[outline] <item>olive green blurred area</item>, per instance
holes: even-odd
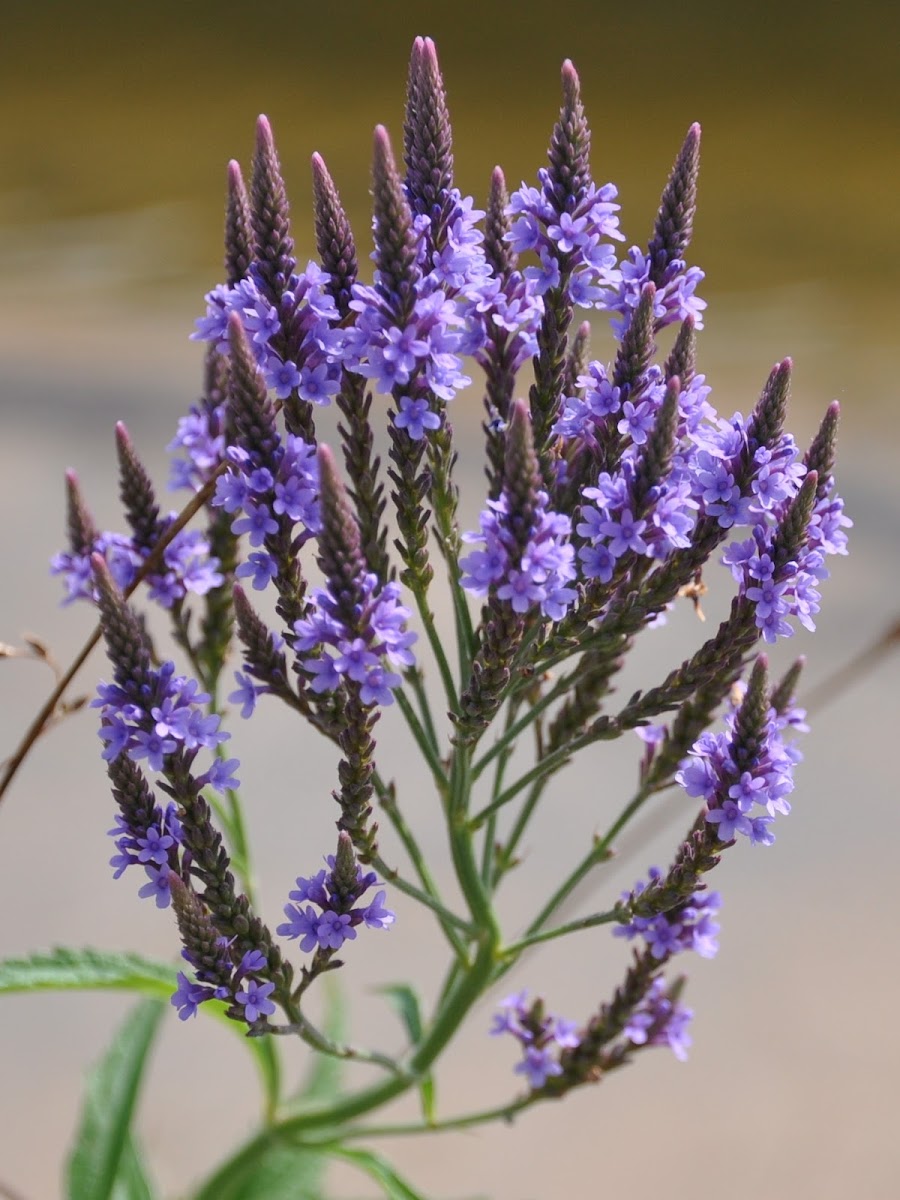
[[[259,6],[230,3],[38,3],[9,6],[0,56],[0,227],[29,266],[59,237],[58,222],[83,222],[110,213],[160,210],[178,226],[177,261],[159,257],[155,277],[209,276],[219,253],[217,235],[224,162],[250,157],[253,116],[265,110],[274,124],[296,210],[305,212],[310,152],[324,153],[359,230],[367,227],[365,188],[372,126],[379,121],[400,132],[403,75],[411,36],[425,32],[436,38],[449,90],[461,187],[483,199],[491,169],[498,160],[512,183],[535,174],[558,102],[558,66],[571,56],[581,74],[594,133],[594,175],[620,185],[628,238],[643,241],[664,176],[689,122],[702,121],[705,149],[695,253],[715,290],[825,279],[862,291],[898,277],[900,242],[894,235],[900,107],[898,100],[899,8],[888,3],[612,4],[574,0],[568,3],[287,3]],[[298,221],[298,243],[310,235]],[[140,283],[154,282],[148,266]]]

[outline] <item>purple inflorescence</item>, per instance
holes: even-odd
[[[667,263],[661,279],[652,281],[656,283],[653,313],[656,329],[692,317],[698,330],[703,328],[702,314],[707,303],[696,295],[696,289],[704,277],[704,272],[696,266],[688,267],[684,260],[674,259]],[[640,301],[645,284],[651,280],[652,268],[650,257],[637,246],[632,246],[627,255],[619,264],[619,284],[615,297],[598,306],[620,314],[612,319],[612,328],[618,338],[624,334]]]
[[[549,1078],[562,1074],[558,1051],[576,1046],[578,1039],[575,1023],[545,1013],[541,1001],[527,1002],[527,990],[508,997],[499,1004],[500,1012],[496,1014],[490,1031],[491,1035],[510,1034],[519,1041],[523,1056],[514,1073],[523,1075],[532,1089],[542,1088]]]
[[[339,317],[334,301],[327,289],[330,277],[311,261],[305,271],[293,274],[281,297],[280,310],[270,302],[256,275],[256,264],[250,268],[250,276],[232,286],[220,285],[207,294],[207,315],[198,320],[192,338],[212,343],[223,355],[229,353],[228,322],[230,314],[237,313],[267,385],[282,400],[296,391],[303,400],[319,405],[327,405],[340,388],[342,334],[336,327]]]
[[[345,941],[356,939],[356,927],[363,924],[370,928],[387,929],[395,922],[395,914],[384,906],[385,891],[380,889],[367,905],[358,904],[365,892],[379,883],[375,872],[365,872],[357,865],[355,884],[349,888],[342,888],[336,880],[336,857],[330,854],[325,860],[329,870],[322,869],[312,878],[297,877],[297,888],[288,893],[292,902],[283,907],[288,920],[277,927],[278,934],[289,939],[300,938],[300,951],[338,950]]]
[[[184,488],[196,491],[207,481],[225,458],[227,448],[225,430],[226,405],[224,401],[210,406],[193,406],[187,416],[181,418],[178,423],[176,437],[167,445],[168,452],[180,455],[172,459],[169,486],[172,491]]]
[[[533,252],[540,258],[540,266],[526,267],[524,274],[539,295],[564,284],[570,303],[585,308],[609,308],[613,306],[622,279],[610,239],[624,240],[619,228],[616,186],[609,183],[600,187],[588,182],[580,196],[568,198],[572,207],[561,210],[551,173],[546,167],[538,171],[540,188],[523,185],[511,196],[508,212],[514,219],[506,239],[516,253]]]
[[[764,502],[758,491],[753,505],[755,520],[750,538],[733,544],[726,550],[722,560],[730,569],[739,587],[739,593],[754,604],[756,624],[767,643],[792,635],[793,630],[787,618],[794,617],[807,629],[815,630],[814,616],[819,610],[821,596],[817,585],[830,574],[824,564],[826,554],[847,554],[847,538],[843,528],[852,524],[843,514],[843,503],[830,486],[825,495],[817,498],[804,545],[794,560],[779,565],[775,551],[776,521],[783,514],[788,495],[783,476],[773,472],[765,477],[766,497]]]
[[[363,704],[389,705],[393,702],[393,691],[401,682],[401,676],[388,668],[413,666],[415,659],[409,647],[417,640],[417,634],[405,628],[411,612],[400,603],[401,589],[397,583],[389,582],[380,587],[376,575],[367,573],[359,585],[365,599],[360,608],[356,627],[349,631],[341,618],[341,606],[327,587],[312,590],[310,615],[294,623],[295,640],[294,646],[297,653],[314,652],[302,661],[304,669],[312,676],[310,686],[314,692],[332,691],[339,687],[343,676],[361,685],[360,697]]]
[[[720,927],[712,917],[722,905],[719,893],[699,890],[685,904],[651,917],[633,916],[629,922],[617,925],[613,931],[614,936],[623,937],[630,941],[637,936],[642,937],[653,957],[660,960],[684,951],[693,951],[706,958],[714,957],[718,950],[717,935]],[[638,880],[632,892],[622,892],[622,898],[626,903],[641,895],[649,884]],[[652,866],[648,872],[648,880],[651,884],[662,879],[662,871]]]
[[[267,537],[276,534],[284,527],[292,531],[296,523],[303,527],[294,539],[297,549],[319,530],[318,471],[314,448],[298,436],[286,434],[282,443],[263,452],[231,446],[226,453],[233,469],[218,478],[212,503],[234,517],[231,527],[234,534],[247,534],[253,551],[235,572],[239,578],[249,578],[254,589],[261,590],[278,574],[277,560],[263,548]]]
[[[182,949],[182,956],[193,968],[197,980],[192,980],[183,972],[177,972],[178,987],[169,1002],[176,1008],[180,1020],[184,1021],[196,1015],[200,1004],[215,999],[231,1002],[233,996],[237,1003],[243,1006],[245,1019],[251,1024],[263,1016],[271,1015],[275,1010],[275,1004],[267,998],[275,986],[270,982],[261,984],[250,975],[266,968],[265,956],[258,950],[247,951],[235,969],[228,952],[231,943],[229,939],[222,937],[217,940],[217,949],[222,951],[214,970],[196,961],[187,949]],[[223,975],[231,978],[230,987],[224,986],[219,980]]]
[[[109,860],[117,880],[129,866],[143,867],[149,881],[141,887],[138,894],[142,898],[152,897],[160,908],[168,907],[171,901],[169,871],[178,866],[178,853],[182,844],[183,834],[175,803],[170,802],[163,811],[157,804],[153,812],[153,822],[134,827],[121,812],[115,815],[115,826],[108,831],[118,852]]]
[[[105,745],[102,757],[107,761],[113,761],[124,751],[135,764],[145,760],[152,771],[163,771],[166,757],[180,749],[195,751],[202,747],[213,750],[231,735],[219,729],[220,717],[205,710],[210,697],[200,691],[195,680],[175,674],[174,662],[165,662],[150,672],[151,682],[140,686],[130,681],[110,684],[101,682],[98,686],[98,697],[91,706],[100,708],[101,722],[99,736]],[[221,768],[209,771],[203,780],[221,787]]]
[[[480,517],[480,531],[463,534],[463,541],[484,546],[460,560],[462,587],[476,596],[485,596],[493,587],[499,599],[508,601],[514,611],[521,614],[537,608],[550,620],[560,620],[576,598],[576,591],[570,584],[575,578],[574,549],[568,542],[571,526],[569,516],[547,510],[547,494],[542,491],[536,495],[537,506],[526,550],[521,554],[509,526],[509,507],[507,497],[503,495],[495,501],[489,500]]]
[[[425,215],[416,216],[413,227],[417,237],[417,270],[414,276],[415,299],[409,316],[400,297],[393,294],[384,274],[376,269],[373,285],[354,283],[350,305],[357,318],[347,331],[341,352],[344,367],[372,381],[376,390],[387,395],[399,388],[408,402],[415,403],[428,392],[447,402],[472,380],[462,372],[462,353],[471,353],[482,341],[477,323],[470,320],[468,329],[463,329],[470,302],[478,299],[488,270],[479,246],[482,236],[474,227],[474,221],[483,215],[466,202],[461,204],[460,214],[452,229],[456,230],[442,253],[428,251],[430,220]],[[399,424],[414,441],[424,437],[424,429],[419,423]]]
[[[730,710],[725,717],[726,731],[715,733],[705,732],[695,743],[675,778],[690,796],[702,799],[707,805],[706,821],[715,826],[718,838],[725,843],[739,835],[748,837],[752,844],[770,845],[775,839],[770,827],[776,814],[790,813],[788,796],[794,788],[793,769],[802,756],[793,739],[786,739],[786,730],[806,731],[803,710],[791,706],[780,714],[770,709],[760,744],[749,760],[745,754],[739,766],[735,761],[735,731],[742,688],[737,685]]]
[[[680,1061],[685,1061],[691,1041],[688,1028],[693,1016],[693,1011],[672,999],[667,993],[664,979],[660,976],[653,980],[648,991],[641,1002],[630,1014],[623,1031],[624,1036],[635,1045],[667,1045]]]
[[[201,596],[223,583],[218,560],[211,555],[207,538],[198,531],[184,529],[180,531],[165,548],[163,555],[163,569],[148,573],[145,578],[150,598],[168,610],[190,592]],[[152,549],[138,546],[134,538],[112,532],[104,532],[99,534],[90,547],[82,553],[71,550],[59,553],[51,561],[51,574],[62,576],[66,591],[63,603],[68,604],[80,599],[96,601],[96,593],[92,578],[91,556],[96,553],[103,557],[117,586],[123,591],[131,587]],[[174,512],[168,520],[175,520]]]

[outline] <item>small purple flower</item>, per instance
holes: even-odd
[[[234,676],[238,687],[228,695],[229,703],[241,704],[241,718],[248,719],[254,711],[258,693],[257,688],[253,681],[248,675],[235,671]]]
[[[270,981],[260,984],[255,979],[247,979],[243,989],[236,991],[235,1000],[244,1007],[244,1016],[249,1025],[264,1017],[273,1014],[276,1008],[275,1003],[268,999],[276,984]]]
[[[410,438],[415,441],[421,440],[425,435],[425,430],[433,430],[440,427],[440,418],[437,413],[431,411],[427,399],[423,397],[413,399],[408,396],[401,396],[398,403],[399,410],[393,422],[397,427],[405,430]]]
[[[167,908],[171,902],[171,896],[169,880],[169,867],[165,865],[158,868],[149,866],[145,868],[149,881],[140,888],[138,894],[141,898],[153,897],[158,908]]]

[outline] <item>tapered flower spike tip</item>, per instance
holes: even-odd
[[[420,275],[417,265],[417,247],[412,225],[412,216],[397,169],[389,135],[385,127],[379,124],[375,129],[373,141],[373,233],[375,244],[375,263],[382,277],[379,287],[392,298],[394,322],[403,328],[408,322],[415,304],[415,287]]]
[[[256,128],[256,149],[253,162],[252,183],[252,216],[259,281],[270,302],[277,306],[296,264],[293,240],[290,231],[289,207],[271,125],[265,114],[259,116]]]
[[[698,122],[690,127],[673,166],[662,195],[648,251],[651,267],[650,279],[659,286],[663,283],[667,267],[674,260],[683,260],[686,251],[691,239],[695,209],[700,160],[700,139],[701,129]]]
[[[573,111],[580,106],[581,98],[580,78],[572,61],[568,58],[562,63],[561,76],[565,107]]]
[[[70,549],[73,553],[82,555],[90,552],[99,534],[82,496],[77,473],[70,469],[65,472],[67,509],[67,530]]]
[[[396,176],[397,170],[389,133],[384,125],[378,124],[375,128],[373,138],[373,172],[377,177]]]
[[[804,464],[808,470],[816,470],[820,479],[820,494],[824,494],[830,486],[835,460],[836,444],[840,413],[839,401],[834,401],[829,405],[818,431],[804,457]]]
[[[253,257],[253,232],[250,202],[240,164],[235,160],[230,160],[227,167],[227,194],[225,236],[225,260],[226,282],[232,286],[247,276]]]
[[[783,428],[790,390],[790,383],[793,366],[791,358],[786,358],[774,366],[768,378],[755,408],[748,427],[758,445],[771,446],[780,435]]]
[[[137,546],[148,551],[152,549],[161,533],[160,512],[152,482],[149,475],[138,457],[126,427],[121,421],[115,425],[115,436],[120,478],[120,495],[128,522]]]
[[[358,269],[355,241],[337,189],[322,156],[316,152],[310,157],[313,178],[314,218],[317,248],[323,269],[329,276],[328,289],[342,318],[349,313],[353,286],[357,279]]]
[[[412,205],[416,211],[432,216],[432,207],[441,205],[453,183],[452,136],[444,84],[434,43],[430,37],[417,37],[413,44],[409,66],[404,134],[404,154],[407,170],[407,185]]]
[[[318,445],[317,452],[322,529],[319,536],[318,563],[337,602],[348,606],[347,617],[351,621],[359,617],[353,608],[359,597],[366,568],[360,545],[359,530],[348,494],[338,471],[334,455],[328,446]]]
[[[510,228],[510,221],[507,212],[509,197],[504,173],[499,166],[495,166],[492,173],[485,222],[484,249],[486,257],[498,279],[504,277],[517,268],[517,254],[509,243],[505,240]]]

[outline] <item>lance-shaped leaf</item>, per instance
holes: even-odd
[[[58,948],[46,954],[35,954],[27,958],[0,960],[0,993],[81,990],[122,990],[139,992],[147,996],[169,1000],[176,987],[176,968],[129,953],[116,953],[86,949]],[[278,1103],[280,1084],[280,1062],[271,1038],[245,1038],[246,1026],[225,1016],[226,1004],[213,1000],[202,1005],[198,1011],[216,1018],[241,1038],[241,1043],[254,1054],[268,1108],[271,1112]]]
[[[66,1193],[69,1200],[106,1200],[113,1196],[119,1178],[135,1181],[139,1160],[131,1140],[130,1127],[150,1047],[165,1009],[164,1003],[157,998],[144,1001],[132,1011],[103,1058],[90,1075],[78,1133],[68,1165]]]

